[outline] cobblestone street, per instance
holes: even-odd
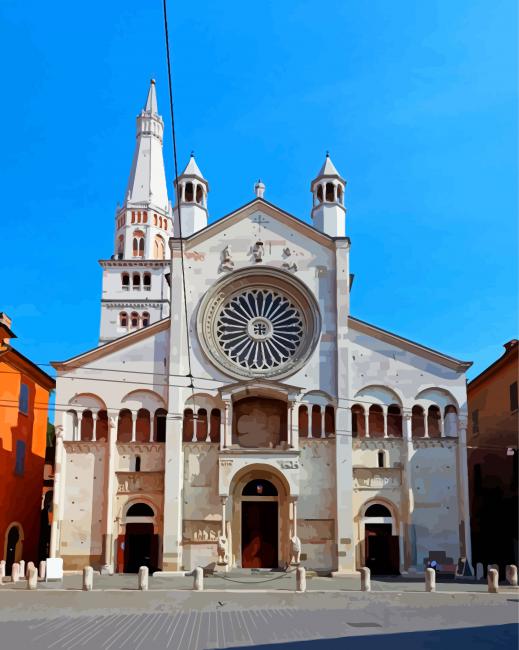
[[[486,585],[474,584],[440,583],[438,593],[424,594],[422,582],[374,581],[372,593],[353,591],[359,587],[357,579],[340,579],[314,578],[309,581],[309,591],[303,595],[294,593],[294,577],[286,576],[273,584],[282,585],[274,590],[253,581],[261,578],[239,576],[240,584],[234,583],[231,590],[222,591],[220,578],[206,578],[204,592],[191,592],[192,578],[151,578],[149,592],[134,591],[136,576],[96,576],[93,592],[80,592],[81,576],[67,576],[64,583],[40,583],[38,591],[27,591],[24,583],[0,588],[0,650],[41,650],[51,648],[99,650],[174,648],[184,650],[201,650],[207,648],[250,647],[259,645],[312,648],[331,647],[365,648],[379,647],[382,640],[385,647],[412,648],[425,641],[430,648],[443,648],[485,642],[485,648],[516,648],[519,590],[504,586],[498,594],[486,594]]]

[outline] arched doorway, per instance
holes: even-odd
[[[278,568],[278,548],[279,544],[278,535],[279,527],[278,492],[275,486],[270,481],[262,479],[255,479],[248,482],[243,489],[241,499],[241,540],[242,568]]]
[[[366,508],[364,515],[365,550],[365,564],[371,571],[372,575],[399,575],[399,535],[393,535],[393,518],[391,512],[385,505],[375,503]]]
[[[137,573],[140,566],[148,566],[150,573],[158,569],[158,535],[154,533],[154,511],[148,504],[141,502],[131,504],[126,513],[125,533],[120,548],[122,552],[118,558],[119,570],[123,569],[125,573]]]
[[[19,524],[11,524],[6,534],[5,548],[6,570],[6,575],[10,575],[13,563],[20,561],[22,559],[23,545],[23,533]]]

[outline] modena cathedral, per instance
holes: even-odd
[[[352,574],[365,565],[378,574],[419,573],[434,559],[443,570],[453,572],[460,557],[471,560],[466,454],[466,370],[471,365],[350,316],[350,241],[346,234],[345,181],[328,156],[310,187],[313,200],[309,224],[264,199],[265,186],[258,180],[251,202],[208,224],[208,185],[193,156],[175,184],[175,205],[169,202],[162,150],[164,123],[158,112],[155,84],[152,80],[144,107],[138,116],[135,151],[124,202],[115,213],[114,255],[99,262],[103,270],[99,345],[68,360],[56,363],[56,467],[50,556],[62,558],[65,571],[91,565],[104,573],[133,572],[145,564],[153,571],[182,572],[201,566],[224,570],[285,568],[297,561],[321,574]]]

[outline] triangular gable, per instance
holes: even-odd
[[[185,245],[188,250],[194,246],[214,236],[229,226],[249,217],[250,215],[259,210],[299,232],[303,235],[328,247],[332,247],[333,243],[335,239],[318,230],[307,223],[288,213],[262,198],[255,198],[255,199],[236,210],[228,214],[201,230],[194,233],[185,239]]]
[[[472,362],[462,361],[449,356],[427,347],[377,327],[350,316],[348,320],[350,328],[354,330],[383,341],[398,348],[404,349],[412,353],[459,372],[465,372],[472,364]]]
[[[130,333],[114,340],[64,361],[55,361],[50,364],[57,370],[68,370],[82,366],[90,362],[104,357],[134,344],[169,328],[170,318],[165,318],[149,326]]]

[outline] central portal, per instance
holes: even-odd
[[[278,495],[275,486],[267,480],[252,480],[245,486],[242,493],[241,514],[242,568],[278,568],[278,532],[279,528],[278,505]]]

